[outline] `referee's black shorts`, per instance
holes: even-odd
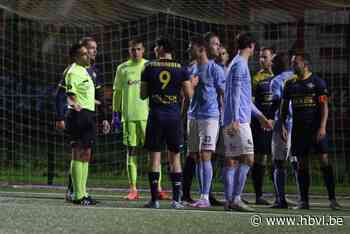
[[[67,114],[66,121],[66,128],[72,147],[79,146],[83,148],[91,148],[96,140],[96,129],[95,116],[95,112],[84,109],[78,112],[74,110],[70,109]]]

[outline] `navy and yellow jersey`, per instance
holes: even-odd
[[[66,73],[69,69],[71,66],[70,64],[65,70],[63,73],[62,78],[59,83],[56,92],[55,102],[56,110],[56,121],[61,121],[65,119],[65,113],[67,112],[68,108],[66,92],[66,88],[65,79]]]
[[[150,114],[154,113],[175,116],[180,116],[181,112],[181,108],[180,95],[182,87],[184,81],[190,80],[190,75],[186,68],[180,64],[172,60],[160,59],[161,60],[152,61],[146,64],[145,63],[145,68],[142,74],[141,79],[142,82],[147,82],[148,91],[149,95],[149,100]]]
[[[261,80],[256,83],[255,90],[255,100],[254,102],[256,106],[266,117],[272,105],[272,94],[270,86],[274,76],[270,76]],[[254,150],[256,154],[271,154],[271,142],[272,136],[271,131],[265,131],[261,126],[257,118],[252,117],[251,123],[252,135],[253,133]]]
[[[293,126],[299,126],[304,127],[308,126],[314,129],[319,127],[321,119],[320,104],[323,98],[328,97],[328,92],[327,87],[325,81],[320,78],[316,75],[312,74],[308,79],[302,80],[295,78],[286,81],[285,86],[283,97],[283,101],[291,102],[293,117]]]
[[[107,120],[107,106],[104,100],[104,90],[103,88],[105,84],[104,85],[104,81],[101,75],[99,75],[99,72],[97,67],[95,63],[88,68],[87,67],[87,71],[92,79],[94,83],[95,87],[95,100],[101,103],[100,104],[95,106],[98,110],[98,117],[104,120]]]
[[[252,92],[254,97],[255,95],[255,93],[258,83],[264,80],[273,76],[273,73],[269,71],[265,70],[261,70],[255,74],[252,78]]]
[[[255,90],[255,102],[254,102],[257,108],[258,108],[266,117],[272,104],[272,94],[270,86],[271,86],[271,81],[273,80],[273,76],[271,76],[269,77],[259,81],[256,85]]]

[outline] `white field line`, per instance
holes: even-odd
[[[234,215],[238,215],[251,216],[257,214],[264,216],[295,216],[295,214],[278,213],[246,212],[231,212],[212,210],[202,210],[186,209],[178,210],[162,208],[160,209],[136,208],[116,207],[106,207],[92,206],[86,207],[71,205],[73,206],[64,206],[64,208],[75,209],[87,209],[108,210],[121,210],[136,211],[140,211],[149,213],[151,212],[155,213],[162,212],[167,212],[188,213],[192,213],[196,214],[203,213],[211,214],[215,213],[236,216]],[[27,207],[32,205],[26,204],[15,204],[15,205],[7,203],[0,203],[0,207],[3,206],[13,206],[11,207],[18,206]],[[346,218],[350,218],[350,216],[344,215],[340,215],[341,217]],[[316,214],[312,214],[315,215],[316,217]]]
[[[129,207],[131,208],[123,207],[108,207],[96,206],[84,207],[76,205],[68,206],[70,205],[64,205],[65,208],[76,209],[87,209],[110,210],[124,210],[133,211],[138,210],[136,211],[158,212],[169,212],[196,213],[213,213],[213,212],[222,214],[233,215],[248,215],[246,216],[257,214],[265,216],[295,216],[295,214],[277,213],[255,212],[232,212],[213,210],[204,210],[188,209],[178,210],[162,208],[163,209],[154,209],[140,208],[134,207],[136,208]],[[1,203],[0,201],[0,206],[22,206],[27,207],[32,205],[29,204],[21,204],[5,203]],[[30,193],[39,195],[44,194],[50,195],[53,193]],[[319,203],[312,203],[309,205],[322,205]],[[350,215],[348,216],[341,215],[341,217],[348,218],[350,218]],[[11,192],[0,192],[0,197],[2,193],[10,193],[11,195]],[[29,193],[21,192],[17,192],[15,193],[27,194]],[[108,196],[111,197],[117,197],[115,196]],[[19,197],[22,198],[27,198],[25,197]],[[57,195],[61,195],[63,194],[59,194]],[[315,215],[317,214],[313,214],[311,215]]]
[[[21,192],[17,191],[13,192],[9,191],[0,191],[0,197],[2,194],[7,195],[12,195],[17,196],[16,198],[29,198],[32,196],[43,196],[49,198],[53,198],[51,197],[57,198],[55,197],[59,198],[62,197],[63,200],[65,193],[52,193],[38,192],[40,193],[32,192]],[[126,196],[124,195],[108,195],[98,194],[94,194],[94,197],[105,198],[111,198],[113,201],[114,199],[113,198],[123,198]],[[309,204],[312,205],[322,205],[325,203],[321,203],[313,202]],[[149,198],[149,196],[141,196],[141,198]],[[21,195],[21,197],[18,196],[17,194]]]

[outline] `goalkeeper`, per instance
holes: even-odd
[[[140,100],[140,92],[141,74],[144,69],[144,64],[148,61],[143,58],[144,54],[144,50],[143,41],[135,39],[129,42],[129,59],[125,62],[119,65],[117,69],[113,86],[113,121],[115,126],[119,121],[119,113],[121,116],[121,120],[123,128],[123,143],[127,148],[127,169],[128,173],[130,190],[125,199],[130,200],[139,200],[139,195],[137,189],[137,156],[142,154],[145,140],[145,134],[149,109],[148,104],[148,100]],[[160,199],[165,199],[169,196],[163,192],[159,192]],[[159,191],[162,191],[159,186]]]

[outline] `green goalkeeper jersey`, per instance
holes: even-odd
[[[76,98],[78,104],[83,108],[91,111],[95,111],[95,87],[90,75],[88,73],[86,68],[75,63],[73,63],[68,70],[65,75],[66,91],[67,94],[73,94]]]
[[[113,86],[113,112],[121,112],[121,121],[140,121],[147,120],[149,108],[148,104],[148,100],[142,100],[140,96],[141,73],[143,73],[144,65],[148,60],[143,59],[136,62],[132,60],[129,60],[119,65],[117,69]]]

